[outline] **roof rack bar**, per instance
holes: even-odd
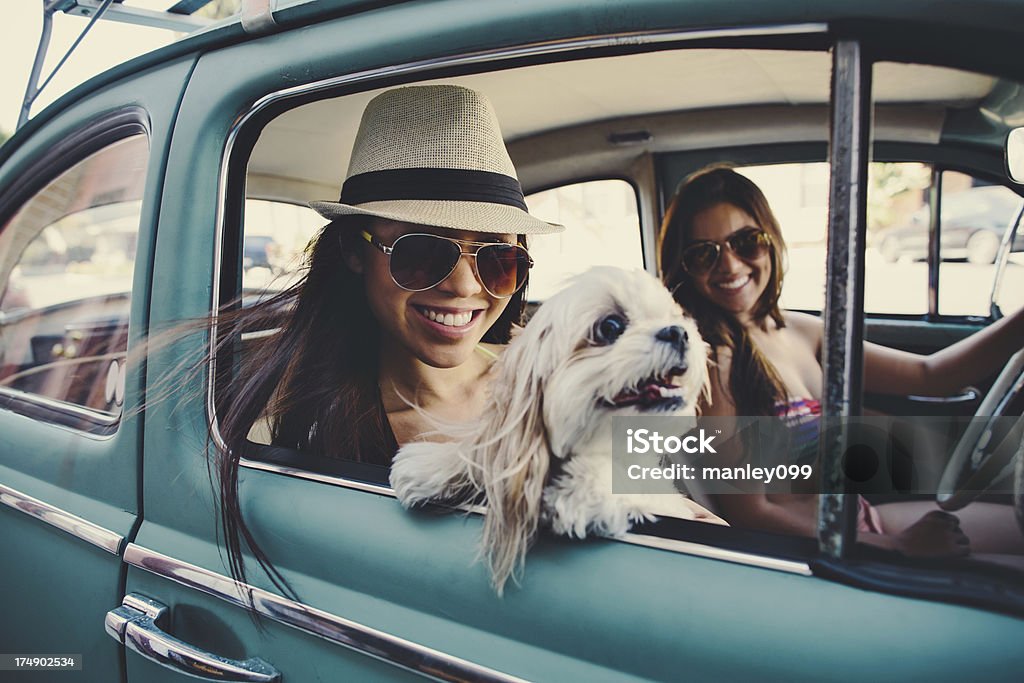
[[[62,0],[43,0],[43,29],[23,101],[16,130],[21,128],[28,119],[32,104],[53,78],[81,42],[92,27],[110,6],[114,0],[103,0],[95,9],[89,22],[42,84],[36,88],[48,48],[52,31],[52,17],[53,13],[62,9],[67,3]]]
[[[166,11],[158,11],[127,7],[122,4],[124,0],[41,0],[43,7],[43,23],[39,42],[20,111],[16,129],[20,129],[28,120],[33,103],[62,67],[96,22],[101,19],[165,29],[187,33],[212,25],[213,20],[202,17],[194,17],[190,14],[208,4],[212,0],[180,0]],[[57,12],[89,18],[89,22],[42,84],[37,87],[48,50],[52,32],[52,17]]]
[[[38,93],[35,86],[38,83],[46,53],[48,48],[52,32],[52,13],[47,6],[44,0],[43,20],[40,38],[36,52],[15,130],[20,129],[28,119],[32,103]]]
[[[119,22],[158,28],[187,33],[209,26],[213,21],[202,17],[194,17],[187,13],[152,10],[125,6],[119,3],[105,11],[104,19]],[[74,4],[64,10],[65,14],[76,16],[91,17],[103,3],[96,0],[74,0]],[[197,3],[184,0],[174,6]]]

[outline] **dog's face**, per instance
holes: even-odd
[[[527,327],[520,342],[528,345],[527,357],[518,360],[540,365],[545,421],[553,453],[562,458],[590,432],[598,419],[612,413],[620,415],[692,413],[707,379],[707,345],[702,341],[694,321],[686,316],[663,285],[649,273],[597,266],[574,279],[571,284],[544,303]]]
[[[572,454],[597,453],[588,448],[601,434],[601,421],[612,415],[692,413],[707,379],[707,348],[696,327],[657,279],[642,271],[628,271],[611,267],[596,267],[575,278],[567,288],[547,300],[495,364],[489,399],[479,420],[447,431],[454,441],[405,444],[392,464],[391,481],[400,500],[408,506],[469,491],[483,491],[489,504],[481,543],[497,591],[522,563],[540,520],[552,457],[565,458]],[[611,492],[591,492],[583,497],[619,522],[602,522],[594,528],[614,529],[630,523],[619,506],[601,504]],[[577,535],[585,535],[590,519],[585,510],[578,510],[583,525]]]

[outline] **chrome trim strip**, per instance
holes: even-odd
[[[810,566],[806,563],[741,552],[691,542],[632,533],[628,533],[623,537],[616,540],[626,543],[676,552],[689,555],[805,576],[813,576]]]
[[[53,526],[114,555],[119,555],[125,538],[119,534],[44,502],[15,490],[0,483],[0,502],[8,506]]]
[[[637,46],[714,39],[824,34],[828,32],[827,23],[804,23],[787,25],[690,30],[671,30],[625,33],[551,41],[424,60],[363,71],[284,89],[262,97],[236,119],[228,132],[221,161],[215,221],[215,237],[211,310],[215,311],[220,302],[220,286],[229,162],[241,129],[261,110],[280,100],[321,91],[395,76],[408,75],[444,68],[503,61],[526,57],[599,48]],[[214,404],[215,359],[211,359],[209,370],[207,397],[207,415],[215,447],[227,450],[219,431]],[[216,344],[217,327],[215,323],[210,329],[210,345]],[[243,459],[240,464],[249,468],[252,463]]]
[[[274,473],[362,491],[395,498],[394,490],[387,486],[347,479],[330,475],[324,475],[300,469],[241,458],[240,465],[253,469]]]
[[[121,414],[113,415],[84,407],[31,393],[0,386],[0,395],[5,395],[17,400],[36,404],[47,408],[64,412],[72,415],[108,426],[116,425],[121,420]]]
[[[183,562],[129,542],[123,560],[128,564],[246,609],[250,596],[258,614],[283,624],[405,669],[439,681],[484,681],[498,683],[524,683],[522,679],[464,660],[344,618],[277,595],[251,585],[238,583],[227,577],[198,566]]]

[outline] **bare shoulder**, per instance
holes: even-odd
[[[816,350],[820,349],[821,343],[823,336],[823,324],[820,318],[806,313],[793,311],[785,311],[783,314],[787,327],[796,333]]]
[[[784,311],[783,316],[787,326],[803,334],[805,333],[820,336],[823,324],[819,317],[799,311]]]

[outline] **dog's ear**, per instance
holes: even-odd
[[[457,438],[454,442],[410,444],[401,449],[392,467],[392,483],[401,501],[408,507],[458,491],[484,491],[487,506],[480,552],[490,571],[493,586],[500,596],[509,578],[516,580],[541,519],[542,496],[550,465],[550,453],[544,415],[544,392],[548,379],[572,348],[569,339],[556,339],[556,330],[566,327],[565,321],[558,320],[560,306],[545,305],[540,308],[530,323],[514,338],[493,369],[488,397],[479,420],[470,425],[454,426],[449,433]]]
[[[526,553],[537,531],[541,512],[542,496],[550,465],[550,454],[543,407],[545,385],[559,362],[548,345],[552,342],[550,312],[542,308],[521,334],[514,340],[498,362],[475,451],[481,455],[475,462],[486,497],[488,509],[484,524],[481,552],[489,567],[494,587],[500,595],[509,577],[515,581],[522,568]]]

